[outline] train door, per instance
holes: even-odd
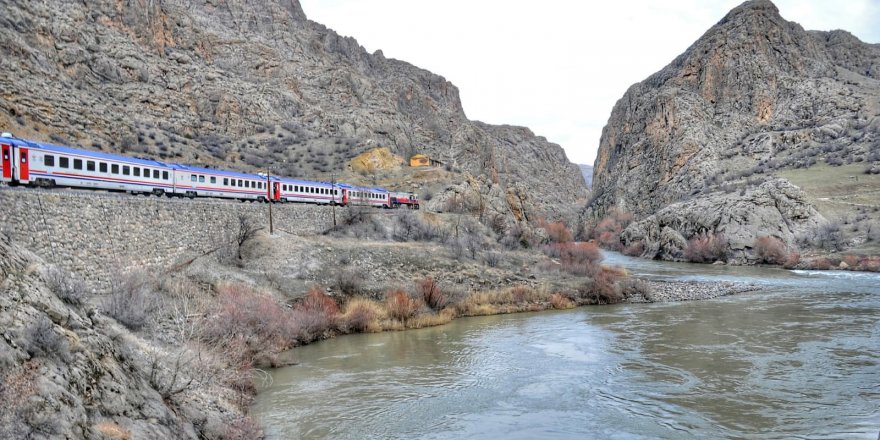
[[[281,199],[281,183],[279,182],[272,182],[272,194],[270,194],[270,199],[274,201],[280,201]]]
[[[19,158],[18,167],[18,179],[20,183],[29,183],[29,160],[28,156],[29,148],[19,147],[16,151]]]
[[[346,189],[342,189],[342,205],[345,206],[348,204],[348,190]]]
[[[2,175],[0,181],[7,182],[11,182],[13,175],[13,150],[11,145],[5,144],[0,145],[0,151],[2,151],[2,171]]]

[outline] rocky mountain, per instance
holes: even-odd
[[[593,185],[594,195],[586,214],[597,218],[615,208],[633,213],[637,221],[625,237],[647,239],[647,256],[669,255],[666,250],[658,249],[657,231],[669,227],[687,238],[696,233],[728,233],[732,250],[745,258],[756,235],[773,235],[791,244],[796,236],[825,221],[821,214],[830,215],[835,210],[816,211],[811,205],[815,198],[784,182],[776,182],[777,175],[815,167],[821,170],[849,164],[877,164],[880,154],[880,45],[866,44],[845,31],[820,32],[804,30],[799,24],[784,20],[775,5],[766,0],[750,0],[730,12],[667,67],[631,87],[616,104],[601,137]],[[721,205],[730,206],[732,195],[736,195],[737,212],[711,211]],[[776,201],[766,205],[767,197],[749,198],[767,182],[766,194]],[[768,215],[744,215],[761,211]]]
[[[593,172],[594,169],[592,165],[582,164],[577,164],[581,172],[588,187],[592,186]]]
[[[341,36],[322,25],[308,20],[297,1],[279,0],[256,2],[229,0],[122,2],[103,0],[86,4],[58,0],[6,1],[0,21],[0,126],[18,136],[177,161],[246,170],[272,169],[275,173],[304,178],[328,178],[346,173],[348,160],[374,147],[386,147],[405,158],[420,152],[463,174],[490,176],[494,184],[528,189],[536,209],[552,211],[587,194],[581,178],[560,147],[522,128],[489,126],[466,119],[456,87],[442,77],[402,61],[385,58],[380,50],[370,55],[353,38]]]

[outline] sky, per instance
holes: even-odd
[[[494,124],[522,125],[562,146],[571,162],[593,165],[603,128],[617,99],[621,98],[629,86],[644,79],[666,66],[742,0],[622,0],[595,2],[564,0],[446,0],[439,2],[404,0],[300,0],[307,17],[344,35],[354,37],[369,53],[381,49],[386,57],[399,59],[441,75],[458,87],[467,118]],[[775,0],[782,16],[810,30],[845,29],[868,43],[880,43],[880,0]]]

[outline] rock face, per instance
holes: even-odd
[[[764,197],[735,199],[729,192],[756,187],[769,178],[768,171],[812,166],[821,155],[825,161],[876,161],[871,151],[879,148],[880,131],[871,127],[880,125],[878,95],[880,88],[880,46],[863,43],[845,31],[809,32],[797,24],[783,19],[774,5],[767,0],[753,0],[734,9],[675,60],[659,72],[631,87],[615,106],[601,137],[593,184],[594,197],[587,214],[600,217],[614,207],[631,212],[639,219],[649,218],[629,236],[656,236],[655,225],[686,225],[724,230],[741,228],[741,233],[754,235],[772,225],[787,227],[806,219],[788,216],[816,213],[802,207],[793,211],[763,209]],[[736,207],[737,212],[759,211],[770,217],[749,216],[755,223],[736,224],[726,213],[701,213],[699,209]],[[786,189],[795,205],[804,200]],[[790,239],[790,233],[779,230],[778,238]],[[782,188],[781,183],[772,183],[769,188]],[[747,194],[763,193],[760,188]],[[684,236],[693,231],[679,230]]]
[[[627,244],[641,242],[645,244],[644,257],[672,260],[683,260],[683,250],[687,244],[687,238],[705,234],[722,234],[729,244],[730,252],[728,261],[741,263],[749,261],[752,255],[750,250],[757,236],[775,236],[788,243],[793,243],[798,235],[819,227],[820,216],[807,200],[802,190],[782,179],[773,179],[743,193],[717,194],[672,204],[640,221],[630,224],[622,233],[622,240]]]
[[[119,2],[104,0],[85,4],[56,0],[6,2],[0,21],[0,126],[20,136],[179,161],[250,170],[272,168],[276,173],[303,178],[326,178],[345,169],[349,160],[370,148],[385,147],[405,158],[421,152],[451,167],[474,174],[491,174],[502,185],[522,184],[534,188],[537,201],[562,193],[575,195],[567,201],[586,196],[586,187],[560,147],[521,128],[489,126],[468,120],[463,112],[457,88],[442,77],[377,52],[369,55],[356,41],[306,19],[298,1],[197,1]]]

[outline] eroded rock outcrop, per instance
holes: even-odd
[[[776,6],[766,0],[751,0],[732,10],[680,56],[662,70],[630,88],[617,103],[602,134],[593,183],[594,197],[585,214],[600,218],[614,207],[633,213],[639,222],[628,232],[628,239],[644,235],[656,248],[662,227],[670,227],[685,239],[702,230],[726,230],[736,254],[758,235],[769,233],[791,244],[792,231],[820,221],[805,199],[771,175],[776,170],[810,167],[819,159],[834,164],[877,160],[880,131],[870,128],[880,122],[880,75],[880,46],[863,43],[844,31],[812,32],[782,18]],[[658,256],[674,258],[675,254],[662,245]],[[768,206],[767,201],[781,202],[780,207]]]
[[[703,235],[718,235],[728,242],[729,250],[728,261],[743,263],[755,259],[751,249],[758,236],[770,236],[779,238],[786,243],[794,243],[798,235],[815,230],[823,219],[808,202],[802,190],[782,179],[774,179],[742,193],[717,194],[672,204],[645,218],[629,225],[620,236],[627,246],[640,242],[646,246],[642,256],[672,260],[683,260],[683,251],[687,244],[687,238]]]

